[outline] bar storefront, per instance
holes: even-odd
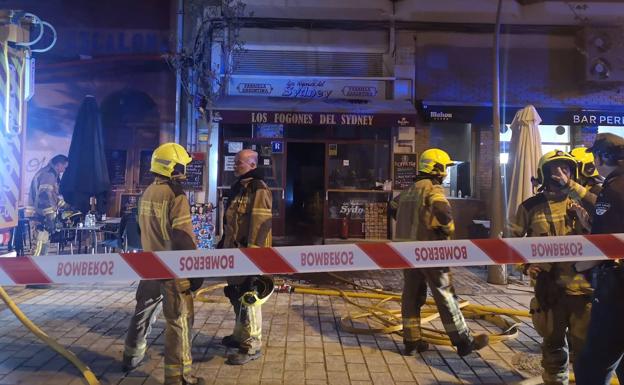
[[[411,102],[388,100],[365,101],[268,98],[235,96],[225,98],[215,110],[214,115],[219,123],[219,169],[218,194],[221,198],[236,178],[234,174],[234,155],[243,148],[251,148],[259,153],[259,165],[273,194],[273,232],[277,244],[323,243],[342,238],[388,239],[387,204],[392,197],[393,132],[399,127],[415,126],[416,114]]]

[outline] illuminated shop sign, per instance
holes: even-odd
[[[228,124],[245,124],[250,123],[260,125],[270,124],[289,125],[320,126],[326,125],[333,126],[354,126],[385,127],[414,126],[416,122],[416,114],[384,113],[359,114],[353,113],[323,113],[315,112],[261,111],[237,110],[216,110],[213,115],[221,122]]]
[[[541,107],[535,106],[542,120],[542,124],[580,125],[583,126],[624,126],[624,111],[597,110],[588,110],[545,107]],[[445,105],[435,105],[422,103],[419,108],[425,121],[428,122],[446,122],[461,123],[484,124],[491,124],[492,120],[492,108],[488,106],[467,106]],[[501,118],[504,122],[509,123],[513,120],[515,113],[523,107],[513,106],[501,107]]]
[[[385,82],[381,80],[349,79],[327,79],[302,77],[290,78],[275,78],[258,76],[250,77],[239,77],[233,76],[230,80],[228,94],[246,96],[271,96],[302,99],[346,99],[381,100],[386,99],[385,90]]]
[[[572,124],[583,125],[590,125],[613,126],[624,126],[624,113],[617,113],[617,114],[605,112],[580,112],[572,115]]]

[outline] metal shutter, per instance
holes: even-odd
[[[235,53],[234,58],[235,67],[234,74],[247,75],[281,75],[304,76],[353,77],[383,77],[383,54],[379,53],[335,52],[295,51],[255,50],[248,50]]]

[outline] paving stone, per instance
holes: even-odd
[[[326,372],[325,368],[324,363],[305,363],[305,376],[306,382],[309,380],[326,380]]]
[[[367,368],[365,364],[355,363],[347,363],[347,370],[349,374],[349,378],[353,381],[354,380],[369,380],[370,376]]]

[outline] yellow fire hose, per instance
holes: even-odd
[[[344,290],[337,288],[318,288],[299,285],[290,286],[290,293],[306,294],[326,296],[337,296],[342,298],[350,304],[363,310],[364,312],[342,317],[340,323],[341,328],[347,332],[358,334],[380,334],[400,333],[402,329],[401,313],[399,309],[389,309],[382,306],[389,302],[401,302],[401,294],[366,287],[345,279],[333,273],[328,273],[333,277],[358,289],[364,290],[365,292]],[[459,305],[465,318],[482,320],[491,323],[500,328],[503,332],[489,335],[490,343],[495,343],[513,339],[518,336],[518,327],[521,322],[518,317],[530,317],[529,311],[471,304],[467,301],[462,301]],[[424,341],[438,345],[452,346],[450,340],[444,331],[430,328],[422,327]],[[421,312],[421,323],[425,324],[438,318],[439,314],[432,299],[427,299],[426,305]],[[196,292],[196,300],[203,302],[215,302],[206,295],[215,290],[225,287],[227,283],[218,283],[201,289]],[[358,328],[351,325],[352,321],[364,318],[371,318],[381,327]],[[540,376],[521,381],[516,385],[537,385],[543,383]],[[380,301],[373,305],[364,305],[357,303],[352,299],[368,299]],[[619,385],[617,379],[613,378],[610,385]],[[574,383],[574,374],[570,371],[570,381]]]
[[[298,285],[290,286],[288,291],[303,294],[307,294],[327,296],[339,296],[352,305],[362,310],[362,312],[342,317],[340,323],[341,328],[347,332],[358,334],[379,334],[400,333],[402,329],[402,321],[399,309],[389,309],[383,306],[389,302],[401,302],[401,294],[374,289],[359,285],[330,273],[334,277],[366,292],[348,291],[337,288],[322,289]],[[495,307],[470,304],[466,301],[461,301],[460,306],[462,312],[466,318],[483,320],[493,324],[502,329],[501,333],[490,335],[490,341],[494,343],[516,338],[518,334],[518,327],[521,322],[517,317],[529,317],[529,311],[510,309],[503,309]],[[423,327],[423,339],[428,342],[439,345],[452,346],[450,340],[444,331]],[[433,300],[428,299],[421,313],[422,315],[421,323],[424,324],[440,317]],[[203,288],[196,292],[196,300],[204,302],[211,302],[206,294],[220,288],[225,287],[224,282]],[[352,326],[354,320],[369,318],[381,327],[358,327]],[[374,305],[363,305],[353,300],[354,298],[378,300]]]
[[[46,333],[39,328],[29,319],[23,313],[2,287],[0,285],[0,297],[22,324],[28,329],[37,337],[58,353],[64,357],[74,365],[82,374],[85,380],[88,385],[99,385],[100,383],[94,374],[87,365],[80,361],[76,355],[66,349],[53,339],[49,337]]]

